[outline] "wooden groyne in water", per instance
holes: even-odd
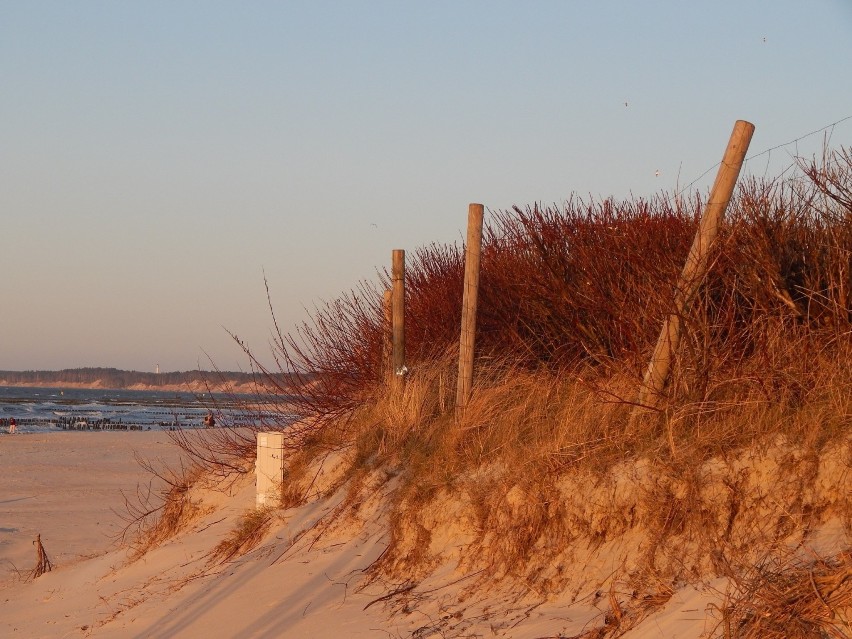
[[[102,430],[125,431],[136,431],[147,430],[154,426],[174,426],[176,422],[162,423],[153,422],[145,424],[139,423],[129,423],[107,419],[90,419],[66,418],[16,418],[17,427],[30,426],[53,427],[64,430]],[[8,427],[8,419],[0,419],[0,429]]]
[[[51,417],[20,417],[15,419],[18,427],[31,426],[76,431],[143,431],[155,428],[173,430],[179,428],[203,428],[203,414],[195,413],[176,413],[169,411],[149,411],[145,414],[161,419],[144,422],[126,422],[119,418],[95,418],[71,415]],[[227,423],[227,427],[256,427],[271,419],[280,420],[283,416],[265,411],[257,414],[234,416]],[[8,418],[0,418],[0,431],[8,429]],[[290,420],[295,422],[296,416],[290,415]],[[76,412],[87,412],[82,409]]]

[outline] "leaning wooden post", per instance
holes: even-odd
[[[392,368],[394,380],[401,382],[407,371],[405,364],[405,331],[404,320],[405,298],[405,250],[397,249],[392,251]]]
[[[644,377],[638,400],[640,407],[656,408],[667,381],[673,357],[678,347],[681,333],[681,320],[698,290],[707,272],[710,249],[718,234],[724,214],[733,193],[755,126],[747,121],[737,120],[722,161],[707,204],[676,289],[674,301],[675,312],[666,318]]]
[[[393,315],[392,306],[392,300],[393,296],[392,289],[386,289],[383,294],[383,314],[382,337],[381,368],[384,381],[389,384],[393,376],[392,337],[392,319]]]
[[[463,296],[458,375],[456,401],[456,418],[460,419],[463,415],[470,397],[472,387],[476,321],[480,267],[480,259],[484,208],[482,204],[471,203],[469,207]]]

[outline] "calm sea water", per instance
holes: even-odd
[[[209,409],[215,413],[220,424],[225,423],[252,424],[276,417],[266,411],[242,409],[239,402],[241,396],[236,397],[206,393],[202,395],[169,391],[4,387],[0,387],[0,435],[8,430],[5,425],[12,416],[16,419],[18,432],[46,432],[67,429],[102,429],[129,428],[145,430],[152,429],[169,429],[179,426],[185,428],[203,427],[203,420]],[[250,400],[248,395],[241,399]]]

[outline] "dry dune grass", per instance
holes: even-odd
[[[722,623],[724,639],[815,639],[848,637],[852,631],[852,555],[847,552],[824,558],[814,558],[807,562],[780,561],[776,558],[747,568],[731,578],[732,591],[727,594]]]
[[[780,386],[773,397],[748,380],[725,388],[723,399],[677,405],[630,425],[631,404],[616,399],[636,388],[628,374],[600,376],[593,368],[561,375],[500,365],[481,370],[472,401],[462,420],[456,420],[445,390],[453,385],[453,361],[417,368],[400,391],[382,396],[354,412],[328,442],[320,435],[301,451],[287,475],[302,494],[318,468],[309,461],[345,440],[348,449],[336,459],[345,466],[333,488],[347,480],[349,514],[357,518],[366,494],[390,479],[389,545],[369,574],[412,587],[441,564],[454,563],[463,574],[480,575],[465,586],[470,593],[509,585],[541,599],[569,592],[576,598],[595,591],[609,610],[601,627],[589,631],[588,637],[618,636],[661,607],[685,583],[703,583],[723,575],[739,585],[719,614],[738,636],[758,636],[768,622],[750,613],[749,596],[781,597],[767,582],[754,583],[747,569],[809,544],[810,534],[830,519],[840,519],[847,539],[852,535],[852,496],[846,488],[852,468],[852,440],[850,436],[852,381],[846,373],[849,356],[840,348],[830,355],[824,352],[804,391],[793,367],[786,374],[798,380],[793,391]],[[844,580],[831,596],[822,586],[800,594],[787,614],[808,620],[816,609],[825,628],[844,629],[847,601]],[[812,562],[811,569],[820,575],[840,560],[828,558]]]
[[[626,472],[636,475],[631,497],[647,501],[645,527],[665,535],[684,530],[691,524],[706,531],[709,514],[699,501],[712,488],[718,493],[735,491],[724,482],[746,482],[745,473],[759,474],[748,457],[772,456],[777,494],[782,492],[782,480],[787,474],[793,483],[779,506],[780,523],[794,519],[795,507],[833,451],[840,473],[848,447],[850,381],[819,388],[805,404],[785,405],[747,396],[727,410],[684,406],[625,431],[631,406],[604,400],[595,384],[577,375],[564,378],[509,370],[498,373],[476,393],[462,421],[455,421],[450,413],[438,414],[436,375],[413,374],[403,395],[363,408],[359,429],[353,428],[353,464],[397,469],[399,501],[412,513],[440,493],[467,493],[482,531],[514,528],[490,545],[492,552],[502,544],[510,545],[517,554],[531,553],[545,528],[557,526],[565,517],[554,514],[572,500],[570,495],[561,495],[560,485],[577,479],[587,486],[579,498],[588,502],[600,485],[617,492]],[[608,531],[603,520],[624,521],[631,504],[615,502],[612,513],[595,512],[599,522],[587,522],[589,534],[606,537]],[[726,528],[715,533],[732,534],[733,521],[742,513],[719,518]],[[505,565],[517,565],[516,556],[507,551]],[[506,515],[502,526],[491,520]],[[711,477],[722,486],[712,487]]]
[[[832,518],[841,519],[847,539],[852,538],[852,496],[847,489],[852,462],[852,384],[849,348],[840,341],[805,358],[773,352],[777,362],[755,374],[708,386],[703,401],[670,402],[663,411],[631,421],[635,377],[588,367],[558,374],[513,367],[505,363],[480,368],[473,397],[462,420],[456,420],[446,390],[454,387],[453,359],[416,368],[398,392],[389,392],[354,411],[332,439],[336,447],[348,441],[349,502],[358,505],[365,476],[394,478],[389,518],[389,547],[370,572],[390,580],[418,580],[443,563],[455,561],[463,572],[483,574],[467,587],[475,590],[507,583],[520,584],[534,596],[544,598],[566,592],[602,591],[611,610],[595,637],[618,636],[663,605],[677,588],[723,576],[746,583],[747,571],[732,572],[730,566],[755,566],[771,552],[783,555],[788,547],[808,543],[810,533]],[[842,588],[830,597],[813,587],[790,604],[789,616],[808,620],[815,606],[825,628],[844,633],[847,599]],[[730,637],[757,637],[768,622],[750,614],[746,596],[738,593],[724,610],[725,619],[739,629]],[[299,457],[304,478],[310,456],[328,448],[319,436]],[[595,566],[595,556],[616,557],[616,566],[603,570]],[[764,597],[782,597],[764,583]],[[797,351],[787,335],[786,349]],[[810,349],[806,336],[798,348]]]
[[[137,559],[187,528],[189,524],[207,512],[201,500],[195,493],[195,489],[204,479],[208,472],[200,465],[182,466],[178,469],[162,468],[155,467],[150,461],[136,459],[154,477],[145,487],[138,487],[134,496],[125,495],[125,526],[121,534],[121,540],[129,543],[131,551],[130,560]],[[160,484],[159,488],[153,488],[154,480]]]
[[[244,513],[231,533],[214,548],[210,556],[210,561],[223,563],[231,560],[249,551],[259,544],[265,534],[271,526],[274,514],[271,507],[254,509]]]

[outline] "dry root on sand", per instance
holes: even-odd
[[[36,547],[37,557],[37,564],[28,574],[29,579],[35,579],[43,574],[52,570],[52,564],[49,559],[41,540],[40,534],[39,533],[33,543]]]

